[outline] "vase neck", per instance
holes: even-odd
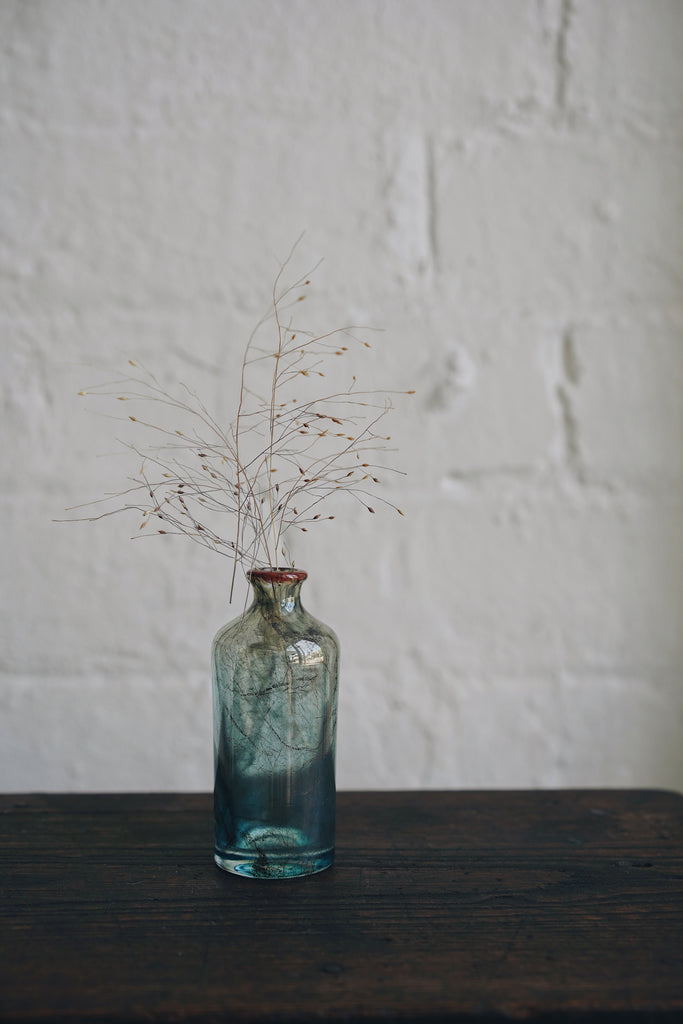
[[[300,595],[301,585],[308,575],[302,570],[284,570],[268,568],[250,570],[246,575],[253,587],[255,604],[267,609],[269,614],[289,615],[301,610]]]

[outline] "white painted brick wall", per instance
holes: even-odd
[[[75,393],[139,358],[170,380],[182,378],[229,416],[242,345],[267,302],[276,263],[304,227],[303,263],[327,259],[316,275],[313,305],[324,327],[360,320],[387,328],[358,374],[372,384],[416,386],[391,425],[408,475],[392,492],[407,518],[350,512],[296,546],[297,562],[310,570],[306,606],[338,630],[343,648],[338,775],[342,787],[683,786],[683,3],[677,0],[4,0],[0,5],[0,272],[2,276],[2,589],[0,667],[0,789],[190,789],[211,787],[209,644],[228,617],[226,563],[178,539],[128,543],[132,524],[119,518],[88,526],[54,524],[64,507],[120,485],[127,463],[111,453],[117,424],[85,413]]]

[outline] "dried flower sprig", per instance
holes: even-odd
[[[390,437],[379,431],[380,423],[392,408],[391,395],[406,392],[360,391],[355,375],[345,389],[313,391],[325,375],[321,367],[327,359],[344,357],[352,346],[370,347],[358,334],[366,328],[344,327],[320,335],[295,328],[289,311],[306,297],[310,273],[285,286],[281,283],[294,248],[275,278],[271,307],[252,332],[243,355],[237,411],[234,421],[225,430],[196,394],[182,384],[174,395],[163,387],[154,374],[130,359],[132,372],[120,380],[79,392],[163,409],[182,418],[183,429],[152,416],[128,415],[128,419],[157,440],[149,445],[123,442],[140,460],[140,469],[128,488],[99,500],[118,503],[110,510],[77,518],[92,521],[130,509],[142,515],[136,536],[180,534],[233,560],[231,598],[237,565],[293,566],[287,547],[287,531],[306,532],[311,523],[336,517],[325,513],[324,502],[336,495],[346,494],[374,514],[378,502],[403,515],[401,509],[375,492],[381,473],[401,471],[377,464],[378,453],[387,449]],[[274,326],[274,344],[268,348],[256,343],[265,325]],[[232,524],[227,535],[224,522]]]

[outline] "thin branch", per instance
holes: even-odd
[[[235,419],[225,429],[195,392],[181,382],[179,394],[171,394],[147,368],[130,360],[135,373],[88,389],[79,394],[122,402],[145,406],[146,414],[113,417],[133,425],[149,439],[149,444],[120,442],[140,460],[140,471],[123,490],[66,510],[72,512],[117,502],[115,509],[72,518],[79,521],[94,521],[125,511],[135,511],[143,518],[135,536],[182,535],[232,560],[230,595],[232,601],[238,564],[246,568],[258,563],[279,566],[281,555],[288,561],[286,538],[287,530],[306,530],[309,523],[336,518],[320,508],[334,494],[349,494],[372,513],[376,503],[402,511],[370,489],[381,482],[378,472],[402,472],[377,463],[377,453],[386,452],[389,438],[378,433],[378,424],[392,409],[391,396],[407,392],[359,389],[355,375],[345,389],[316,389],[328,360],[347,356],[350,346],[337,340],[342,336],[355,346],[370,347],[356,332],[372,330],[352,325],[318,334],[296,326],[285,314],[303,301],[314,269],[288,285],[283,281],[300,239],[277,271],[270,306],[249,335],[242,359]],[[273,346],[256,341],[269,323],[275,334]],[[178,421],[170,425],[149,414],[156,407]],[[224,523],[226,519],[233,526],[226,538]]]

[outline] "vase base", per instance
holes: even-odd
[[[214,859],[218,867],[227,872],[254,879],[290,879],[318,873],[331,866],[334,856],[334,847],[328,850],[296,853],[291,850],[281,852],[255,853],[239,849],[225,850],[215,850]]]

